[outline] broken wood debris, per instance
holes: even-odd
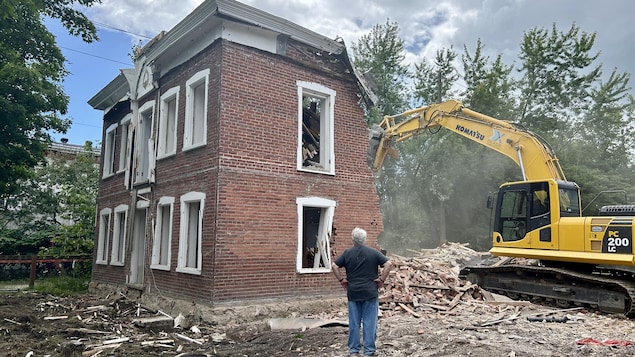
[[[409,250],[414,254],[411,258],[391,254],[391,259],[394,267],[380,294],[380,307],[386,315],[402,312],[405,312],[415,317],[421,317],[424,312],[441,312],[448,313],[463,301],[476,300],[483,300],[483,294],[478,286],[468,281],[459,278],[461,264],[481,254],[467,247],[467,244],[451,243],[445,243],[437,249],[426,249],[419,251]]]
[[[179,314],[179,324],[174,324],[175,318],[164,312],[141,304],[127,297],[123,293],[118,296],[108,297],[109,303],[101,305],[85,306],[64,306],[54,301],[38,304],[37,309],[45,315],[42,319],[52,324],[62,323],[58,321],[76,317],[84,327],[65,328],[70,335],[69,345],[82,351],[81,355],[87,357],[116,354],[115,350],[126,344],[137,344],[142,347],[155,350],[159,349],[163,353],[173,354],[178,353],[189,345],[202,345],[209,340],[215,343],[219,343],[226,339],[224,335],[211,330],[211,326],[197,326],[193,324],[197,320],[192,317]],[[17,325],[22,325],[18,322],[4,317],[4,321]],[[211,340],[205,336],[214,336]]]
[[[481,324],[478,326],[484,327],[494,325],[499,323],[512,321],[521,318],[529,318],[538,316],[542,316],[542,320],[548,315],[556,313],[567,312],[571,311],[582,310],[582,307],[574,307],[576,308],[571,308],[555,310],[547,313],[543,312],[529,314],[525,315],[521,315],[517,307],[516,313],[510,317],[505,318],[487,322]]]

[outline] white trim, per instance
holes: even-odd
[[[183,145],[183,151],[185,151],[206,145],[207,141],[207,113],[209,90],[209,79],[210,69],[209,68],[200,71],[186,81],[186,97]],[[202,123],[201,133],[202,137],[200,142],[194,142],[193,133],[195,129],[194,126],[194,99],[193,87],[201,83],[202,81],[205,88],[202,118],[201,117]]]
[[[110,234],[110,225],[112,210],[111,208],[105,208],[100,211],[99,216],[99,230],[97,251],[95,263],[98,264],[106,264],[108,263],[107,259],[108,255]],[[103,222],[105,217],[106,217],[107,222]]]
[[[154,134],[153,136],[155,117],[155,100],[149,100],[142,105],[138,110],[138,125],[135,137],[136,144],[135,151],[138,155],[135,173],[135,183],[147,182],[151,180],[151,172],[153,172],[154,166]],[[149,126],[144,120],[150,120]],[[147,143],[143,141],[147,139]],[[145,132],[147,129],[148,133]]]
[[[334,130],[334,111],[336,91],[317,83],[302,81],[297,81],[297,85],[298,105],[297,109],[298,121],[297,164],[297,170],[307,172],[331,175],[335,175]],[[320,145],[319,149],[320,155],[320,164],[323,168],[303,165],[303,145],[302,141],[303,129],[303,96],[310,96],[321,100],[320,139]]]
[[[113,235],[113,241],[111,253],[110,265],[122,266],[125,264],[126,246],[127,219],[128,213],[128,205],[118,205],[114,210]],[[123,228],[121,232],[119,231],[120,223],[120,214],[123,213]],[[118,254],[121,249],[121,255]],[[120,238],[120,233],[123,235]]]
[[[116,131],[118,124],[114,123],[107,128],[105,133],[104,154],[102,178],[107,178],[113,176],[115,173],[114,165],[115,151]]]
[[[132,118],[132,114],[127,114],[121,121],[119,125],[122,129],[121,132],[119,154],[119,165],[116,173],[126,172],[129,168],[129,163],[131,143],[131,127],[130,123]]]
[[[157,144],[157,159],[161,159],[167,157],[175,155],[177,146],[177,136],[179,105],[179,99],[180,87],[176,86],[166,91],[160,98],[160,109]],[[171,137],[173,141],[173,146],[171,150],[166,149],[166,141],[168,126],[167,128],[168,121],[168,117],[170,113],[168,104],[173,98],[175,101],[173,131]]]
[[[296,199],[298,224],[297,222],[297,246],[296,267],[297,273],[326,273],[331,271],[331,258],[330,243],[328,238],[331,235],[334,212],[337,202],[329,199],[318,197],[298,197]],[[326,262],[324,267],[302,268],[303,254],[303,229],[304,225],[303,218],[303,211],[305,206],[324,209],[323,216],[320,221],[319,235],[318,240],[324,243],[324,248],[322,257]]]
[[[190,192],[180,197],[180,223],[179,242],[178,261],[176,269],[177,272],[199,275],[202,273],[202,229],[205,193],[199,192]],[[199,207],[197,227],[197,246],[196,250],[197,254],[195,267],[188,267],[188,259],[187,254],[189,250],[188,242],[189,234],[188,228],[190,227],[189,220],[190,215],[189,208],[189,204],[194,203],[199,202]]]
[[[161,197],[158,202],[156,211],[157,217],[154,233],[150,268],[153,269],[169,271],[171,266],[171,251],[174,209],[174,204],[175,200],[174,197]],[[163,239],[164,233],[162,229],[164,219],[169,219],[168,227],[168,231],[165,235],[167,239],[167,248],[165,252],[166,256],[167,264],[160,264],[161,256],[161,249],[163,245]],[[162,207],[169,207],[169,217],[164,217],[162,213]]]

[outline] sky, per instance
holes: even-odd
[[[635,73],[635,24],[631,14],[635,12],[635,2],[627,0],[348,0],[245,0],[241,2],[298,24],[331,39],[342,38],[352,54],[351,46],[376,25],[397,22],[400,30],[399,37],[404,40],[408,65],[434,59],[437,50],[452,48],[461,56],[465,46],[472,54],[479,38],[484,46],[484,54],[493,59],[500,53],[506,65],[516,64],[523,35],[536,27],[550,31],[555,24],[558,31],[567,32],[574,23],[583,32],[596,34],[594,51],[601,53],[595,64],[602,64],[604,75],[609,75],[616,68],[618,73]],[[98,146],[101,142],[103,112],[93,109],[87,102],[119,74],[121,69],[133,67],[130,55],[135,44],[143,44],[163,30],[168,31],[204,1],[200,0],[102,0],[101,4],[88,8],[79,8],[97,27],[100,41],[89,44],[69,35],[57,20],[46,21],[67,61],[66,66],[69,73],[63,84],[66,93],[70,98],[67,116],[73,123],[67,133],[50,133],[56,142],[66,137],[71,144],[83,145],[87,140]],[[635,88],[635,76],[631,76],[630,84]]]

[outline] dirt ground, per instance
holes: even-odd
[[[249,322],[216,324],[201,320],[188,328],[168,326],[150,328],[133,323],[140,316],[161,317],[160,312],[146,310],[142,305],[120,297],[100,297],[89,295],[62,298],[28,292],[0,292],[0,356],[39,356],[348,356],[346,347],[347,327],[338,324],[306,329],[271,330],[267,317]],[[449,311],[420,313],[418,318],[405,311],[382,310],[377,341],[379,356],[635,356],[635,321],[619,316],[612,316],[579,309],[575,310],[556,309],[524,302],[504,302],[464,301]],[[304,316],[293,316],[304,318],[347,320],[344,304],[329,311],[313,311]]]

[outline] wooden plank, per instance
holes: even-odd
[[[399,303],[399,306],[409,313],[415,317],[420,318],[421,318],[421,315],[417,313],[413,310],[408,307],[404,304],[403,303]]]

